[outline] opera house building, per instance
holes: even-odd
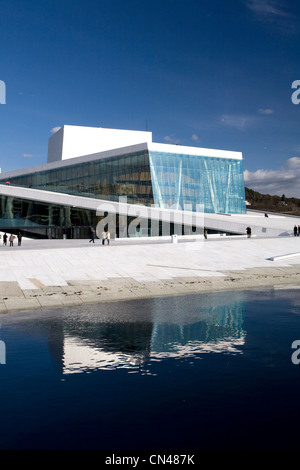
[[[111,231],[114,237],[127,237],[130,224],[135,220],[134,229],[131,234],[142,236],[163,236],[167,224],[170,234],[192,233],[201,227],[200,214],[246,214],[246,209],[242,154],[239,152],[154,143],[151,132],[85,127],[65,125],[50,137],[48,144],[48,158],[45,164],[0,174],[0,230],[14,232],[21,230],[25,236],[40,238],[87,238],[90,229],[106,218],[114,222]]]

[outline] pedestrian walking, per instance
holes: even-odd
[[[91,242],[95,243],[95,231],[96,230],[92,229],[91,234],[91,240],[90,238],[89,243]]]
[[[13,244],[15,236],[12,234],[11,234],[9,238],[10,246],[13,246]]]
[[[247,238],[250,238],[251,236],[251,227],[247,227],[246,231],[247,235]]]
[[[297,236],[297,227],[298,226],[294,225],[294,236]]]
[[[300,225],[298,225],[297,237],[298,236],[300,235]]]
[[[17,236],[18,240],[18,246],[21,246],[22,240],[22,235],[20,231]]]
[[[107,231],[106,236],[107,242],[109,246],[110,240],[110,233],[111,232]]]
[[[3,245],[5,245],[6,247],[7,243],[7,239],[8,237],[6,232],[3,236]]]

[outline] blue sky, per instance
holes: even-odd
[[[246,185],[265,193],[300,197],[300,105],[292,103],[292,83],[300,78],[300,2],[296,0],[75,0],[30,0],[0,0],[0,79],[6,84],[6,104],[0,104],[0,165],[2,172],[46,163],[48,140],[54,129],[64,124],[153,131],[153,142],[171,143],[238,151],[243,153]]]

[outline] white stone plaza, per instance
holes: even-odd
[[[147,297],[185,294],[227,289],[243,289],[273,287],[277,288],[290,287],[298,288],[300,277],[300,238],[291,235],[282,237],[253,237],[249,239],[244,236],[211,236],[206,240],[202,237],[178,238],[177,243],[169,237],[157,241],[149,238],[114,240],[104,246],[98,238],[93,244],[86,240],[37,240],[23,239],[21,247],[15,242],[13,247],[0,245],[0,308],[2,313],[45,307],[57,307],[84,303],[117,301]]]

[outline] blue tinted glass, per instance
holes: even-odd
[[[210,213],[246,213],[244,184],[242,160],[223,158],[193,156],[185,154],[174,154],[150,151],[149,155],[152,183],[154,203],[163,208],[171,207],[175,209],[184,209],[187,204],[191,204],[194,211],[198,210]]]

